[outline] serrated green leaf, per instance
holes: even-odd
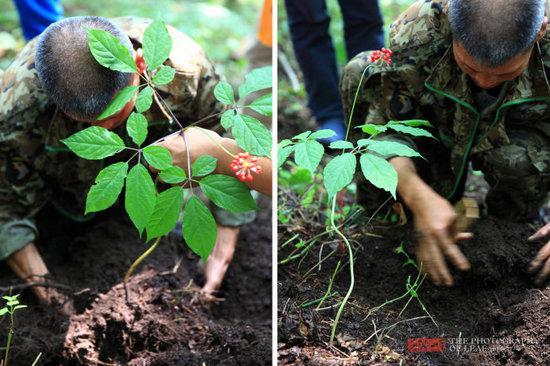
[[[127,121],[126,126],[128,134],[132,139],[136,145],[140,146],[145,141],[148,132],[147,129],[148,124],[147,119],[143,115],[138,113],[132,112]]]
[[[332,149],[353,149],[354,147],[352,143],[348,141],[344,141],[340,140],[342,141],[336,141],[331,143],[329,146]]]
[[[168,59],[172,46],[172,40],[168,31],[163,21],[161,20],[156,20],[148,26],[144,32],[142,46],[144,58],[146,63],[150,70],[154,70],[161,65]]]
[[[107,31],[99,29],[87,29],[88,45],[93,57],[103,66],[116,71],[132,73],[138,71],[136,64],[129,49],[124,46],[117,38]]]
[[[160,179],[166,183],[171,184],[177,184],[182,182],[186,180],[187,176],[185,172],[182,168],[176,166],[172,166],[167,169],[163,170],[159,175]]]
[[[366,146],[368,150],[375,152],[381,155],[385,158],[392,156],[415,157],[423,157],[417,152],[408,146],[404,144],[392,141],[365,140],[358,140],[358,146]]]
[[[245,81],[239,88],[239,95],[240,99],[242,99],[249,94],[260,90],[267,89],[272,87],[272,68],[270,65],[265,67],[259,68],[253,70],[245,76]]]
[[[374,137],[375,137],[379,134],[385,132],[387,129],[387,127],[382,125],[368,124],[364,124],[366,125],[360,126],[362,130],[362,131]]]
[[[323,172],[324,184],[327,190],[329,197],[333,197],[337,193],[351,183],[356,169],[356,157],[351,153],[345,153],[334,158],[328,163]]]
[[[387,125],[387,127],[395,131],[408,134],[417,137],[427,137],[434,138],[434,136],[429,132],[421,128],[412,127],[404,125],[398,124],[391,124]]]
[[[5,295],[7,296],[2,296],[3,299],[7,301],[11,301],[18,298],[19,296],[19,294],[11,296]]]
[[[304,141],[313,133],[310,131],[306,131],[297,135],[292,138],[293,140]]]
[[[272,114],[272,94],[268,94],[260,97],[255,100],[250,104],[250,108],[263,115],[267,116],[271,116]]]
[[[278,144],[278,148],[282,148],[293,144],[295,143],[293,142],[292,141],[288,139],[285,139],[281,141]]]
[[[219,81],[214,90],[214,95],[218,101],[219,101],[226,105],[234,105],[235,101],[234,92],[232,86],[228,83],[223,81]]]
[[[253,155],[260,156],[270,156],[272,147],[272,139],[271,134],[268,129],[257,120],[256,119],[246,115],[238,114],[233,120],[232,133],[238,145],[246,151]]]
[[[2,316],[6,314],[7,312],[8,314],[9,309],[5,307],[3,308],[1,308],[0,311],[0,316]]]
[[[318,166],[321,160],[324,153],[324,147],[320,143],[315,140],[309,140],[295,144],[294,159],[297,165],[308,170],[312,173],[314,173]]]
[[[125,162],[120,162],[111,165],[101,170],[95,180],[94,184],[90,189],[87,196],[85,214],[100,211],[106,209],[115,203],[123,187],[125,178],[128,170],[128,164]]]
[[[231,212],[244,212],[254,210],[256,209],[256,204],[248,188],[244,184],[234,177],[223,175],[210,175],[200,180],[199,184],[204,194],[213,202],[218,206]]]
[[[429,121],[425,120],[415,119],[411,119],[413,120],[393,121],[393,120],[388,122],[388,124],[401,124],[409,126],[414,127],[422,126],[433,127]]]
[[[96,126],[92,126],[72,135],[65,139],[61,140],[67,147],[77,155],[82,158],[90,160],[99,160],[113,155],[123,150],[125,147],[123,140],[116,134],[102,127]]]
[[[220,123],[224,129],[229,130],[233,125],[234,120],[236,117],[236,111],[233,109],[231,109],[226,111],[222,114]]]
[[[150,86],[147,86],[141,90],[136,100],[135,106],[136,110],[140,113],[142,113],[146,111],[150,108],[152,104],[154,91]]]
[[[105,110],[96,118],[97,121],[105,119],[114,115],[118,112],[129,102],[133,99],[138,89],[138,86],[128,86],[119,91],[107,106]]]
[[[144,157],[147,162],[153,167],[161,171],[167,169],[172,166],[173,163],[171,154],[170,154],[169,150],[164,147],[160,146],[146,146],[142,151]]]
[[[183,188],[178,186],[177,186],[160,193],[157,197],[153,213],[146,227],[147,237],[147,241],[168,234],[175,226],[179,218],[182,209],[184,196]]]
[[[157,72],[153,78],[153,83],[156,85],[164,85],[169,83],[174,79],[175,73],[176,70],[172,67],[166,65],[162,65]]]
[[[217,163],[217,159],[213,157],[208,155],[204,155],[199,157],[193,164],[191,169],[193,177],[202,177],[212,173],[216,169]]]
[[[192,196],[187,203],[183,212],[182,225],[183,237],[190,249],[205,261],[213,250],[217,237],[217,224],[212,214],[206,205],[195,196]]]
[[[156,188],[149,172],[142,164],[139,163],[130,170],[126,179],[125,204],[125,209],[136,228],[140,236],[148,223],[155,207],[156,199]]]
[[[332,137],[336,135],[336,134],[337,133],[330,129],[324,129],[313,132],[308,138],[311,139],[324,139]]]
[[[394,198],[396,198],[396,192],[398,180],[398,175],[394,168],[387,160],[371,154],[363,154],[360,158],[361,169],[365,178],[375,186],[391,193]]]
[[[278,168],[280,168],[288,158],[293,151],[294,151],[295,147],[294,145],[288,145],[290,146],[285,146],[281,148],[278,148],[277,158],[278,162]]]

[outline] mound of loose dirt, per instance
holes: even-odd
[[[295,264],[279,269],[279,359],[282,364],[340,365],[384,363],[398,363],[402,358],[406,364],[455,365],[548,365],[550,354],[550,288],[535,288],[527,271],[528,265],[542,244],[528,243],[526,239],[533,231],[526,225],[514,224],[488,218],[480,221],[472,228],[477,237],[461,246],[472,265],[472,270],[465,274],[455,273],[456,285],[452,288],[437,288],[426,280],[419,291],[420,299],[437,324],[433,323],[416,299],[412,300],[404,312],[399,316],[408,298],[393,303],[368,316],[369,311],[388,300],[404,295],[407,276],[417,276],[412,266],[403,266],[404,257],[392,251],[402,242],[406,243],[408,252],[412,254],[410,227],[374,230],[383,237],[377,238],[359,233],[350,233],[362,246],[357,255],[355,269],[356,285],[351,300],[340,321],[338,341],[333,348],[327,344],[335,308],[316,311],[314,306],[303,307],[307,301],[321,298],[338,259],[334,257],[323,263],[321,272],[304,280],[303,273],[318,262],[317,249],[304,260],[299,270]],[[446,339],[447,350],[443,352],[412,353],[407,351],[407,339],[416,337]],[[347,265],[338,276],[334,286],[340,295],[328,301],[323,307],[336,303],[347,290],[349,282]],[[467,343],[458,351],[456,346],[457,342]],[[283,259],[288,253],[283,250],[279,255]],[[505,345],[485,343],[498,341]]]
[[[16,315],[16,328],[10,365],[30,365],[38,353],[43,352],[40,365],[127,365],[268,365],[271,359],[271,224],[269,202],[264,201],[257,222],[244,226],[234,260],[230,267],[220,294],[226,301],[210,307],[197,300],[195,289],[202,279],[197,267],[197,257],[188,251],[179,237],[166,239],[135,273],[128,285],[128,303],[122,282],[122,278],[129,266],[146,248],[124,216],[116,209],[101,215],[91,223],[76,225],[59,217],[55,212],[48,210],[41,214],[39,221],[41,236],[38,246],[51,270],[55,281],[73,287],[77,314],[68,319],[59,317],[52,311],[37,304],[26,289],[21,300],[30,307]],[[0,272],[2,285],[18,282],[5,267]],[[5,334],[7,322],[2,318],[0,333]],[[170,272],[179,260],[183,260],[175,274]],[[1,344],[5,344],[5,336],[0,339]]]

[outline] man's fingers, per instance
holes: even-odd
[[[460,232],[455,236],[455,240],[458,241],[463,241],[472,239],[474,236],[474,234],[470,232]]]
[[[450,260],[458,269],[462,271],[466,271],[470,269],[470,263],[460,250],[457,245],[453,244],[444,248],[444,253]]]
[[[550,242],[548,242],[545,246],[540,249],[535,258],[531,263],[529,270],[532,273],[536,271],[543,263],[545,261],[550,258]]]
[[[548,223],[534,234],[527,239],[530,241],[535,241],[546,237],[550,235],[550,223]]]
[[[547,259],[545,263],[543,268],[537,277],[536,281],[535,281],[538,285],[542,285],[550,276],[550,259]]]

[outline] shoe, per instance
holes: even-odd
[[[329,138],[319,139],[319,142],[324,143],[322,144],[328,145],[333,142],[345,139],[346,131],[343,121],[339,119],[332,119],[323,122],[319,124],[319,130],[325,129],[329,129],[335,132],[336,134]]]

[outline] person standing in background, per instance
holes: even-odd
[[[22,27],[24,37],[28,41],[41,33],[51,24],[54,23],[63,18],[64,11],[60,0],[13,0],[16,6],[19,14],[21,27]]]
[[[335,136],[326,140],[327,143],[345,138],[344,116],[339,87],[339,78],[334,47],[329,31],[330,17],[328,13],[325,0],[285,0],[291,38],[296,56],[304,77],[306,91],[309,98],[308,105],[312,112],[320,129],[331,129],[336,132]],[[348,60],[363,51],[383,48],[384,40],[383,21],[379,7],[378,0],[338,0],[343,15],[344,23],[345,42]]]

